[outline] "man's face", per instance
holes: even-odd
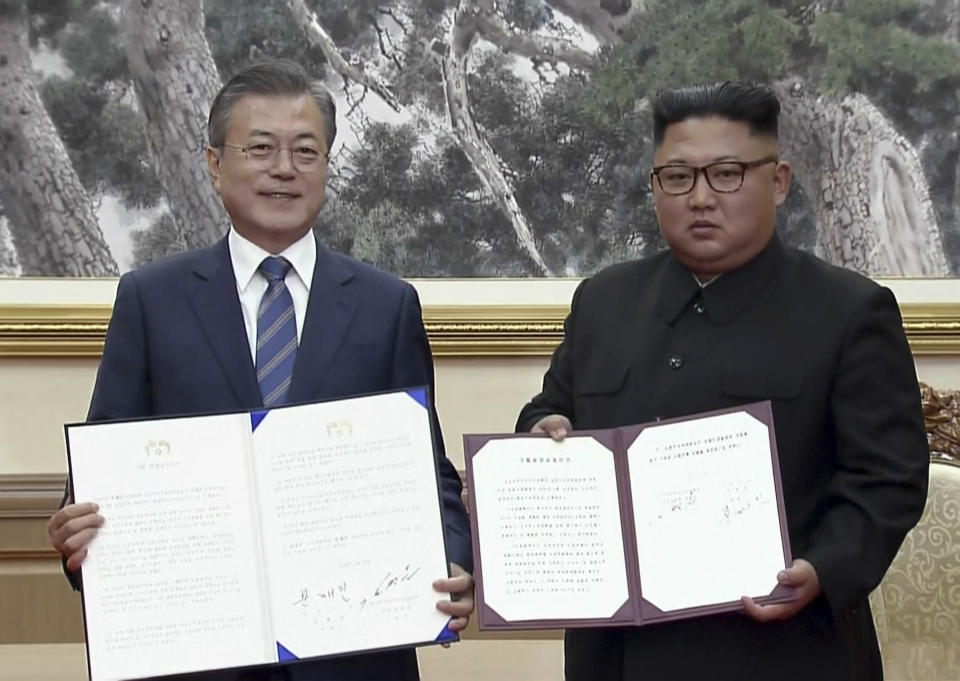
[[[789,165],[780,161],[746,169],[741,188],[733,193],[721,193],[711,188],[701,171],[691,192],[681,195],[670,195],[664,191],[657,178],[650,175],[656,211],[662,235],[676,257],[702,280],[740,267],[760,252],[772,236],[775,225],[775,209],[786,199],[791,174]],[[654,152],[654,166],[681,164],[697,167],[721,161],[753,162],[760,159],[777,157],[777,141],[769,136],[751,135],[748,124],[717,117],[689,119],[667,126],[661,144]]]
[[[236,102],[230,115],[224,149],[207,148],[207,159],[210,176],[238,233],[269,252],[278,253],[307,233],[324,203],[327,162],[327,152],[321,112],[311,95],[299,96],[246,95]],[[254,159],[253,154],[272,148],[280,150],[273,159]],[[317,153],[320,157],[308,168],[294,157],[307,158]],[[238,146],[250,149],[249,158]]]

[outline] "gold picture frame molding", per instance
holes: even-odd
[[[444,357],[522,356],[548,356],[562,339],[562,322],[569,308],[559,305],[537,306],[425,306],[423,312],[424,322],[434,355]],[[110,305],[0,305],[0,357],[38,358],[67,357],[100,357],[111,310]]]
[[[424,322],[434,355],[438,357],[488,357],[549,356],[562,338],[564,319],[570,307],[564,304],[520,305],[425,305],[423,309]],[[82,305],[54,304],[34,305],[0,304],[0,357],[37,358],[100,357],[111,310],[111,305]],[[960,355],[960,303],[903,303],[901,309],[905,330],[914,355]]]

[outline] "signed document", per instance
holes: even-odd
[[[105,523],[90,547],[82,569],[84,613],[91,680],[132,679],[215,669],[291,662],[304,658],[456,640],[447,627],[450,617],[437,611],[433,580],[448,574],[427,390],[421,388],[327,402],[283,407],[255,412],[66,426],[71,480],[76,501],[98,502]]]
[[[464,437],[473,527],[478,626],[482,629],[563,628],[594,626],[632,626],[740,609],[742,595],[752,596],[762,604],[792,599],[792,590],[777,585],[776,574],[791,563],[770,402],[764,402],[722,411],[616,429],[572,433],[561,444],[539,435],[468,435]]]

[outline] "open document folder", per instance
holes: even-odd
[[[464,435],[472,526],[479,629],[567,628],[595,626],[631,626],[739,609],[744,594],[763,604],[793,599],[793,589],[777,585],[776,574],[791,562],[770,402],[766,402],[688,417],[608,430],[573,432],[560,444],[542,435]]]
[[[448,574],[427,388],[415,389],[259,411],[66,426],[70,473],[76,501],[98,502],[105,523],[90,547],[82,569],[84,613],[91,680],[150,677],[203,670],[287,662],[304,658],[456,640],[447,627],[450,617],[437,611],[433,580]]]

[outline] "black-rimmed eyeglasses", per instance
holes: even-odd
[[[666,193],[672,195],[683,195],[689,193],[694,189],[698,175],[702,172],[710,188],[719,193],[733,193],[741,188],[747,170],[771,163],[778,163],[779,159],[775,157],[765,157],[751,162],[735,161],[722,161],[700,166],[693,166],[682,164],[668,164],[654,167],[651,172],[656,177],[661,188]]]

